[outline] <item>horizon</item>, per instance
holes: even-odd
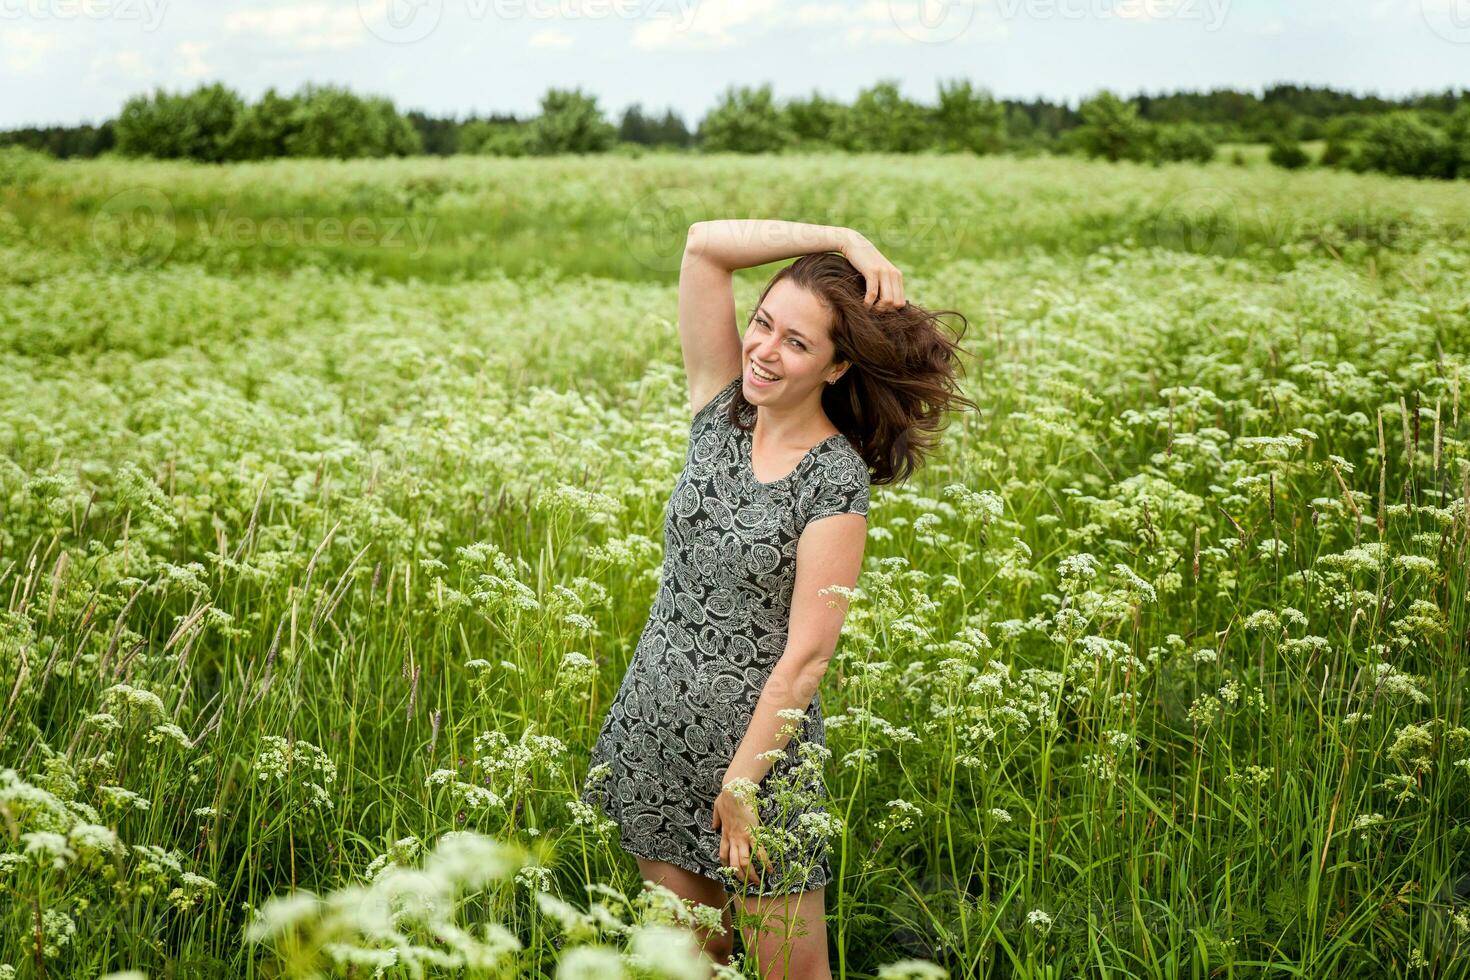
[[[158,0],[0,0],[0,84],[29,96],[0,103],[0,129],[97,126],[115,117],[130,97],[221,82],[252,104],[269,88],[288,94],[309,83],[343,86],[358,94],[387,96],[400,110],[448,120],[491,115],[533,117],[546,90],[581,88],[613,120],[635,103],[654,116],[671,109],[691,125],[705,115],[731,85],[770,85],[778,102],[818,94],[845,104],[881,80],[892,79],[913,102],[932,103],[940,81],[966,79],[1000,99],[1071,106],[1103,88],[1127,98],[1230,90],[1258,95],[1275,85],[1295,85],[1392,100],[1466,91],[1470,83],[1470,20],[1463,0],[1373,0],[1349,12],[1325,0],[1304,0],[1281,12],[1264,0],[842,0],[781,5],[775,0],[323,0],[263,6],[235,0],[207,6]]]
[[[1267,89],[1290,86],[1330,91],[1359,98],[1376,98],[1397,102],[1440,95],[1470,95],[1470,85],[1456,85],[1395,93],[1372,90],[1362,90],[1293,81],[1277,81],[1258,86],[1220,86],[1205,89],[1189,88],[1126,92],[1112,90],[1113,94],[1124,100],[1132,100],[1141,96],[1153,98],[1186,95],[1208,95],[1215,92],[1229,91],[1261,97]],[[502,111],[473,109],[447,113],[438,113],[422,107],[401,105],[395,100],[395,108],[402,114],[419,111],[430,118],[460,122],[470,119],[510,115]],[[1039,95],[1029,96],[989,92],[999,102],[1033,103],[1042,101],[1076,110],[1081,102],[1103,90],[1105,86],[1091,92],[1068,100]],[[117,113],[100,119],[75,122],[56,122],[26,123],[4,127],[1,131],[28,129],[95,127],[116,119]],[[680,111],[673,106],[630,103],[616,107],[603,106],[599,96],[598,107],[607,119],[614,122],[632,105],[640,105],[646,117],[661,117],[665,110]],[[215,83],[230,84],[222,79],[205,79],[185,86],[165,87],[171,94],[180,94]],[[393,97],[390,93],[349,87],[354,94],[364,97]],[[777,102],[811,96],[808,92],[774,96]],[[712,102],[698,117],[680,116],[687,123],[695,123],[714,106]],[[516,114],[517,121],[523,121],[539,114],[539,108],[528,114]],[[302,86],[276,90],[279,95],[290,95]],[[131,93],[128,97],[153,94],[153,88]],[[260,96],[245,98],[246,104],[253,104]],[[930,101],[918,96],[914,101],[923,103]],[[750,83],[757,87],[765,82]]]

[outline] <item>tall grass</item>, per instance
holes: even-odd
[[[452,282],[502,273],[518,278],[585,275],[663,284],[675,277],[687,226],[701,217],[779,215],[790,219],[868,228],[904,268],[927,271],[959,259],[999,258],[1032,251],[1085,257],[1105,245],[1123,243],[1226,256],[1249,253],[1277,268],[1291,265],[1293,246],[1311,246],[1326,256],[1361,242],[1374,251],[1438,240],[1463,241],[1470,230],[1470,200],[1453,184],[1326,171],[1303,174],[1213,164],[1098,164],[1075,159],[900,155],[744,157],[726,154],[642,158],[562,157],[540,159],[444,158],[344,161],[283,160],[226,166],[115,159],[40,163],[14,149],[0,160],[6,207],[36,242],[72,261],[108,267],[188,263],[228,277],[246,271],[291,271],[305,266],[367,272],[380,279]],[[124,218],[137,241],[118,240]]]

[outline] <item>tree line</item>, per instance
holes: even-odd
[[[291,95],[271,89],[251,104],[222,83],[202,84],[190,92],[159,89],[129,98],[116,117],[97,126],[35,127],[0,133],[0,144],[22,145],[61,157],[91,157],[105,154],[218,163],[292,157],[338,158],[466,154],[514,156],[686,150],[713,152],[871,152],[1072,153],[1117,161],[1209,161],[1221,143],[1270,143],[1272,163],[1291,168],[1315,164],[1425,177],[1470,177],[1470,89],[1392,99],[1307,86],[1275,85],[1258,94],[1227,89],[1125,97],[1103,90],[1074,108],[1060,101],[1001,99],[963,79],[940,82],[934,101],[925,104],[903,96],[896,81],[883,79],[845,103],[819,95],[776,100],[769,85],[729,87],[692,130],[676,112],[649,113],[635,103],[611,121],[593,96],[578,89],[549,89],[541,100],[539,113],[528,118],[506,115],[438,118],[418,111],[401,112],[387,97],[357,94],[340,86],[307,84]],[[1315,158],[1301,145],[1304,140],[1326,144]]]

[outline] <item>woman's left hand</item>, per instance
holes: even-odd
[[[716,797],[712,813],[712,828],[721,830],[720,862],[723,867],[734,867],[738,877],[749,883],[756,883],[757,877],[751,858],[753,845],[751,831],[760,825],[758,815],[744,802],[737,797],[727,786]],[[770,865],[766,849],[762,846],[756,849],[756,855],[765,869],[769,870]]]
[[[851,230],[851,237],[841,252],[864,278],[866,283],[864,304],[875,309],[897,309],[906,305],[902,272],[860,233]]]

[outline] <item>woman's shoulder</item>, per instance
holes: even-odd
[[[818,518],[843,513],[868,514],[871,476],[865,459],[845,435],[840,438],[829,438],[814,455],[797,496],[797,509],[801,528]]]
[[[814,457],[809,476],[814,483],[834,483],[868,486],[872,477],[866,461],[858,449],[845,434],[839,432],[820,445]]]

